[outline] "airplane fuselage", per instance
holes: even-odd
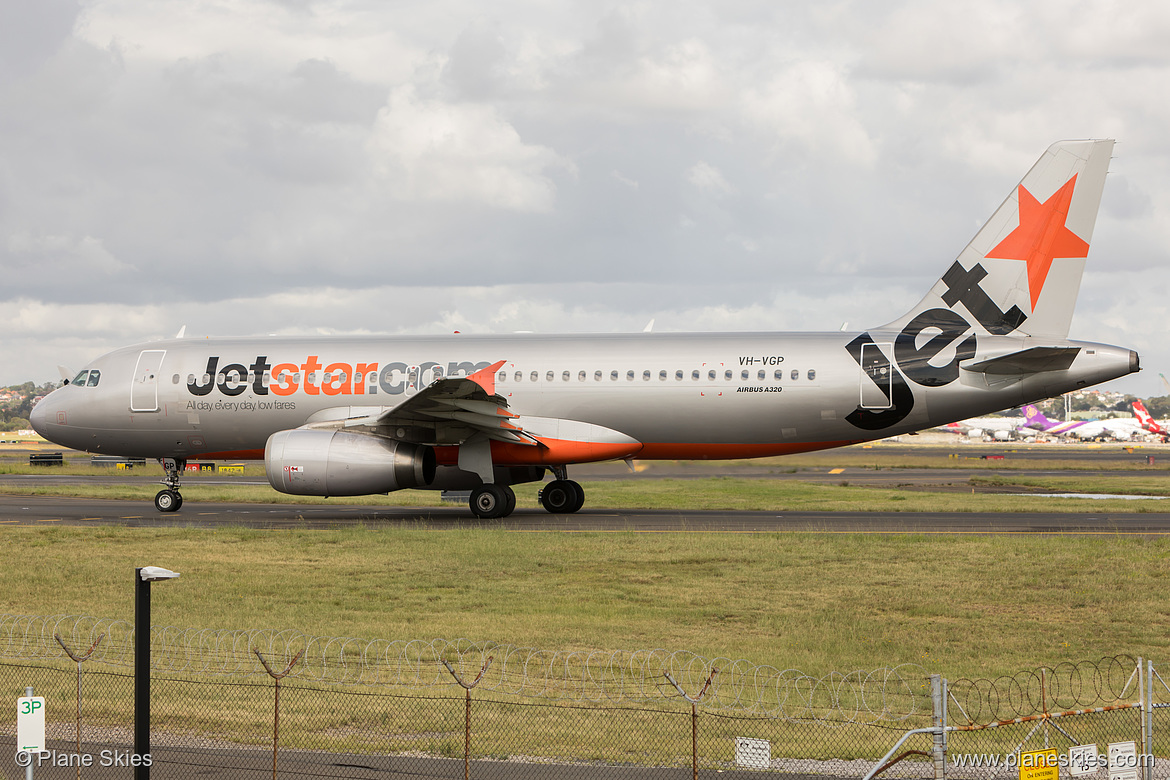
[[[876,439],[931,427],[1041,399],[1127,374],[1136,368],[1136,355],[1126,349],[1082,342],[1058,342],[1081,349],[1069,369],[1007,378],[963,370],[962,365],[1020,350],[1026,339],[984,336],[976,356],[960,363],[952,350],[900,362],[891,346],[899,334],[869,331],[866,345],[880,366],[862,366],[854,356],[858,333],[754,333],[555,336],[545,335],[328,338],[231,338],[158,341],[116,350],[91,363],[88,370],[100,372],[96,386],[67,385],[44,400],[38,410],[49,439],[83,451],[138,457],[209,458],[260,458],[272,433],[302,426],[327,410],[392,408],[440,377],[466,376],[502,360],[494,390],[523,416],[577,421],[619,432],[638,442],[594,458],[574,456],[573,461],[629,456],[644,459],[744,458],[799,452]],[[930,386],[915,382],[915,366],[940,367],[955,361],[955,380]],[[501,464],[550,462],[537,448],[511,447]]]

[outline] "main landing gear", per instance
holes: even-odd
[[[566,479],[566,470],[564,466],[552,467],[555,479],[544,486],[538,495],[539,502],[548,512],[556,514],[573,514],[582,508],[585,497],[584,489],[577,482]],[[470,509],[475,516],[481,519],[496,519],[509,516],[514,511],[516,504],[516,495],[511,487],[496,483],[484,483],[472,491],[469,502]]]
[[[481,519],[496,519],[508,516],[514,511],[516,503],[516,495],[510,486],[490,483],[480,486],[472,491],[469,503],[472,513]]]
[[[574,513],[581,509],[586,495],[580,483],[567,479],[567,469],[563,466],[551,468],[556,479],[544,486],[538,495],[539,501],[548,512],[555,514],[565,514]]]
[[[157,493],[154,499],[156,510],[163,513],[176,512],[182,505],[183,499],[179,491],[180,487],[179,473],[185,468],[187,462],[183,459],[162,458],[158,459],[165,472],[165,477],[162,483],[167,487]]]

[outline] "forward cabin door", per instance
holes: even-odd
[[[132,380],[131,395],[131,412],[155,412],[159,411],[158,400],[158,375],[166,350],[145,350],[140,353]]]

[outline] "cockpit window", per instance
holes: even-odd
[[[92,370],[89,372],[89,376],[87,384],[88,387],[96,387],[100,380],[100,371],[96,370]]]
[[[83,370],[72,380],[72,384],[78,386],[85,386],[86,379],[88,375],[89,371],[87,370]]]

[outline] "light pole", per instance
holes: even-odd
[[[134,780],[150,780],[150,763],[148,757],[150,753],[150,663],[151,617],[150,585],[152,581],[178,578],[179,573],[155,566],[135,568],[135,620],[134,731]]]

